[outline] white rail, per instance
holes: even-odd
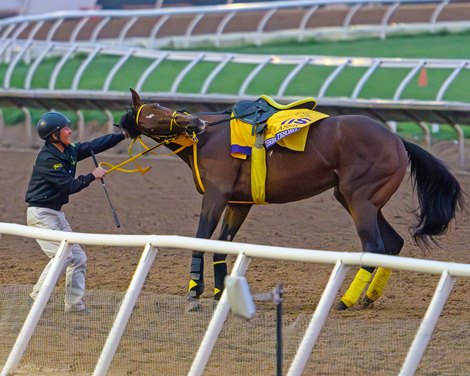
[[[91,45],[84,43],[52,42],[8,40],[4,42],[5,48],[0,51],[0,57],[9,63],[2,85],[4,89],[12,88],[11,79],[15,72],[24,69],[20,64],[28,56],[30,65],[24,85],[16,88],[30,89],[41,64],[54,57],[61,56],[60,60],[55,66],[48,85],[49,90],[57,92],[56,85],[57,78],[67,64],[78,54],[86,57],[74,75],[70,89],[80,92],[79,83],[89,66],[100,58],[115,57],[117,61],[111,66],[108,74],[103,77],[100,91],[109,92],[109,88],[118,73],[123,71],[126,62],[133,58],[146,61],[148,66],[137,79],[134,87],[141,87],[162,62],[185,62],[184,66],[178,74],[168,94],[177,94],[182,81],[192,76],[196,67],[206,64],[218,64],[203,79],[203,85],[195,94],[203,94],[211,92],[210,87],[227,64],[255,66],[232,94],[245,95],[251,82],[267,69],[282,65],[291,69],[282,81],[274,93],[249,93],[253,95],[270,94],[279,97],[286,96],[286,91],[294,92],[306,87],[304,82],[300,88],[292,82],[311,68],[329,68],[319,70],[318,75],[323,74],[324,83],[317,92],[311,91],[309,95],[313,95],[319,98],[335,96],[328,95],[329,88],[345,69],[363,69],[364,73],[358,80],[351,94],[351,98],[359,99],[366,84],[373,79],[374,74],[388,70],[403,69],[410,71],[405,77],[391,83],[397,87],[393,96],[394,100],[402,99],[403,93],[421,69],[447,71],[448,75],[441,86],[437,86],[435,96],[438,101],[445,101],[445,95],[452,83],[470,70],[470,60],[456,59],[373,58],[363,57],[337,57],[313,55],[306,57],[302,55],[268,55],[223,53],[211,52],[201,52],[162,51],[139,48],[132,48],[95,44]],[[218,94],[213,89],[211,93]]]
[[[269,246],[161,235],[114,235],[62,232],[0,222],[0,234],[4,234],[30,238],[61,242],[63,257],[56,257],[54,270],[59,270],[70,244],[99,245],[127,247],[145,247],[143,253],[123,301],[109,335],[95,369],[95,376],[106,374],[120,339],[158,248],[172,248],[239,255],[231,275],[244,275],[251,258],[259,258],[328,264],[336,265],[319,302],[289,370],[289,375],[300,375],[308,362],[317,338],[326,319],[346,273],[346,268],[352,266],[364,266],[383,267],[441,275],[440,281],[423,320],[419,328],[402,367],[401,375],[413,375],[428,344],[444,305],[451,291],[455,277],[470,277],[470,265],[464,264],[355,252],[338,252]],[[13,373],[18,366],[48,299],[59,277],[56,273],[51,272],[46,283],[35,301],[0,375],[5,376]],[[228,313],[229,305],[227,296],[224,292],[210,323],[189,372],[190,375],[202,375],[210,354]]]
[[[250,66],[251,72],[242,78],[231,94],[234,99],[265,94],[271,95],[281,101],[286,101],[291,97],[314,96],[322,103],[327,99],[338,98],[332,91],[332,85],[338,86],[349,70],[363,70],[363,75],[358,77],[350,95],[350,99],[359,100],[371,95],[365,89],[369,83],[372,87],[377,77],[385,77],[384,73],[403,69],[409,71],[404,77],[394,74],[386,74],[390,79],[388,85],[395,87],[393,101],[410,100],[420,100],[420,98],[403,98],[405,91],[414,84],[417,76],[423,68],[430,72],[439,71],[448,76],[440,85],[432,86],[433,95],[439,102],[450,103],[445,97],[452,85],[465,78],[470,70],[470,60],[454,59],[419,59],[342,57],[281,55],[255,55],[209,52],[201,53],[197,52],[163,51],[140,48],[129,48],[97,43],[96,44],[6,39],[0,46],[0,58],[9,63],[0,89],[4,96],[0,101],[10,101],[6,98],[13,90],[22,89],[32,97],[53,95],[64,98],[70,92],[80,95],[90,103],[99,95],[112,96],[118,93],[110,88],[122,86],[126,93],[128,87],[133,87],[140,91],[146,81],[159,76],[159,67],[163,64],[174,62],[183,62],[180,70],[166,94],[169,98],[178,96],[181,91],[187,91],[181,86],[186,82],[193,82],[193,78],[201,81],[201,85],[193,88],[194,94],[200,96],[200,102],[208,99],[207,95],[214,95],[224,96],[228,93],[218,93],[213,87],[224,87],[220,83],[228,72],[238,66]],[[100,81],[96,80],[93,85],[102,85],[98,90],[87,90],[80,82],[87,74],[93,64],[101,60],[111,61],[109,71]],[[257,92],[251,88],[254,83],[260,84],[267,73],[279,66],[287,67],[287,73],[280,79],[277,87],[273,87],[270,92]],[[84,57],[82,62],[71,78],[71,85],[69,89],[57,89],[57,78],[77,55]],[[459,145],[459,166],[464,167],[465,157],[463,132],[459,123],[444,117],[438,117],[437,121],[442,124],[449,124],[454,128]],[[136,77],[135,82],[116,82],[118,77],[124,77],[123,72],[127,72],[134,58],[148,65]],[[34,87],[33,83],[43,81],[38,79],[43,64],[49,64],[50,58],[60,57],[53,70],[46,88]],[[430,132],[422,116],[414,116],[409,120],[417,123],[423,131],[428,144],[430,144]],[[305,85],[312,74],[324,81],[318,90],[314,88],[306,93]],[[23,62],[27,64],[26,79],[20,84],[13,85],[12,78],[24,71]],[[145,96],[164,95],[157,87],[154,91],[141,93]],[[213,69],[203,69],[204,65],[215,64]],[[374,100],[382,101],[390,98],[378,98],[374,95]],[[30,130],[32,124],[25,124],[25,129]],[[422,93],[429,97],[429,89]],[[388,119],[396,121],[400,119]]]
[[[384,38],[390,33],[417,32],[435,32],[441,29],[463,30],[470,27],[470,23],[465,16],[467,7],[464,3],[444,0],[295,0],[291,1],[269,1],[252,3],[131,10],[98,10],[57,12],[39,15],[16,17],[0,20],[1,38],[43,39],[45,34],[47,40],[63,40],[63,30],[71,30],[69,42],[80,41],[96,42],[100,37],[119,43],[142,43],[149,47],[161,47],[176,44],[187,47],[209,41],[216,46],[226,43],[252,42],[258,45],[274,38],[295,38],[301,41],[308,37],[319,38],[333,38],[337,39],[373,35]],[[324,9],[330,10],[336,6],[344,9],[336,9],[336,16],[326,21],[320,12]],[[242,29],[237,26],[239,19],[251,15],[251,27]],[[460,19],[449,21],[445,15],[447,10]],[[370,10],[375,7],[381,17],[369,17]],[[281,22],[287,16],[292,22]],[[417,17],[408,17],[414,11]],[[423,14],[427,14],[427,18],[423,20]],[[420,21],[409,21],[415,18]]]

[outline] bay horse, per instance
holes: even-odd
[[[356,115],[330,116],[310,126],[304,152],[293,151],[275,144],[267,153],[266,162],[267,170],[265,198],[272,205],[306,199],[333,188],[334,197],[351,215],[364,252],[398,256],[405,242],[384,217],[382,209],[399,187],[409,167],[414,189],[417,193],[419,208],[416,212],[417,222],[412,228],[414,241],[422,248],[428,248],[434,236],[444,234],[459,208],[463,206],[463,193],[457,180],[443,163],[422,148],[401,138],[372,118]],[[210,239],[224,212],[219,240],[232,241],[253,206],[250,184],[250,161],[232,158],[230,151],[230,114],[196,115],[164,108],[157,103],[143,103],[138,93],[132,89],[132,106],[122,118],[120,124],[133,138],[143,134],[159,142],[164,141],[169,149],[175,151],[181,148],[181,140],[197,139],[196,150],[188,146],[176,154],[192,169],[196,186],[203,195],[200,217],[196,237]],[[380,297],[390,275],[391,269],[378,268],[372,280],[375,268],[363,266],[359,270],[349,288],[336,305],[336,309],[343,310],[356,305],[368,284],[363,303],[369,305]],[[190,274],[189,299],[195,306],[204,289],[204,253],[195,251],[192,255]],[[227,273],[226,254],[214,254],[214,300],[220,299]]]

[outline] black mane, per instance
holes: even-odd
[[[119,125],[127,132],[131,138],[135,138],[141,134],[141,132],[137,129],[135,119],[135,111],[132,109],[128,109],[126,113],[121,117]]]

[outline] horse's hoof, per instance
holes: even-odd
[[[336,304],[335,309],[338,311],[343,311],[348,309],[349,307],[341,300]]]
[[[188,302],[186,311],[189,312],[200,312],[202,309],[201,303],[197,300],[193,299],[188,299]]]
[[[365,295],[362,301],[362,307],[365,308],[369,308],[374,302],[375,301],[371,299],[366,296]]]

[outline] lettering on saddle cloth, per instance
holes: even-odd
[[[316,105],[316,101],[312,98],[306,98],[287,105],[280,105],[266,95],[253,102],[245,101],[237,103],[233,109],[233,117],[236,117],[231,122],[231,155],[236,158],[245,159],[251,155],[251,187],[253,202],[257,204],[266,204],[265,199],[266,164],[266,150],[276,144],[297,151],[304,151],[309,126],[318,120],[328,117],[328,115],[312,110]]]

